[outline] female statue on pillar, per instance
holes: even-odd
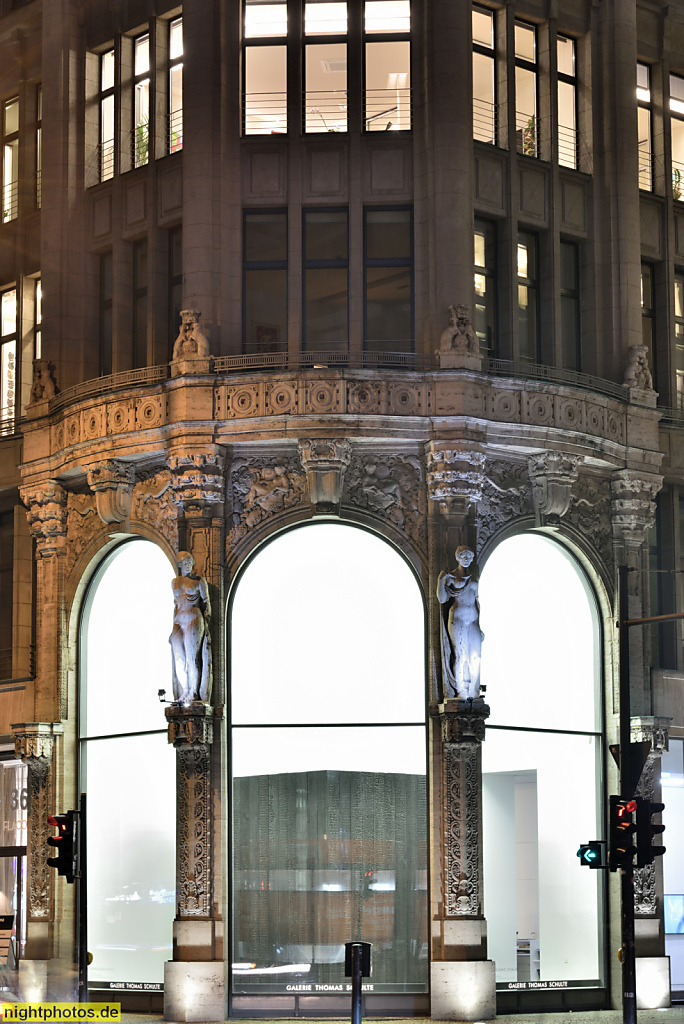
[[[438,579],[437,596],[441,606],[440,626],[444,693],[444,699],[455,696],[461,699],[471,699],[480,696],[480,674],[481,646],[484,636],[479,625],[479,601],[478,596],[479,578],[474,563],[474,551],[462,544],[455,552],[457,566],[454,572],[441,571]]]
[[[173,699],[184,705],[188,705],[194,701],[209,702],[212,684],[211,643],[209,627],[211,613],[207,581],[193,573],[194,559],[190,552],[180,551],[177,558],[179,575],[171,582],[175,601],[173,630],[169,639],[172,650],[173,676]]]

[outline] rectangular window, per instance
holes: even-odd
[[[517,255],[519,348],[519,359],[526,361],[538,361],[539,337],[538,280],[538,253],[537,236],[529,232],[520,232],[518,236]]]
[[[642,63],[637,63],[637,87],[636,91],[637,101],[639,168],[639,189],[652,191],[652,141],[651,108],[650,67]]]
[[[559,35],[557,39],[558,95],[558,160],[560,165],[576,169],[578,165],[577,108],[576,62],[575,43],[573,39]]]
[[[0,433],[9,433],[13,432],[16,406],[17,368],[16,354],[17,350],[17,293],[15,288],[0,293]]]
[[[243,344],[245,353],[283,352],[287,350],[287,214],[283,211],[246,212],[244,222],[244,263]]]
[[[674,201],[684,201],[684,77],[676,75],[670,75],[670,102],[671,124],[672,172],[672,188]]]
[[[115,78],[115,54],[113,48],[100,56],[99,143],[99,175],[101,181],[107,180],[113,177],[115,165],[115,100],[114,96]]]
[[[676,357],[676,377],[677,405],[678,409],[684,409],[684,273],[679,272],[675,274],[675,335]]]
[[[348,210],[305,210],[304,215],[304,348],[310,351],[347,351],[349,335],[348,320]]]
[[[36,131],[36,206],[39,210],[42,205],[42,89],[39,85],[37,92]]]
[[[411,130],[410,27],[410,0],[366,0],[364,12],[365,41],[365,127],[367,131]]]
[[[100,283],[99,294],[100,354],[100,376],[109,375],[112,371],[112,317],[113,295],[113,264],[111,252],[100,255]]]
[[[475,313],[474,328],[479,341],[481,354],[492,357],[495,353],[496,325],[496,265],[495,226],[491,222],[476,219],[474,227],[474,273]]]
[[[561,322],[562,364],[564,368],[576,370],[581,369],[579,290],[579,269],[578,246],[573,243],[560,241]]]
[[[35,281],[34,302],[34,358],[38,359],[42,358],[42,283],[40,277]]]
[[[148,247],[146,239],[134,243],[133,250],[133,368],[148,366],[147,338],[148,304],[148,272],[147,267]]]
[[[18,211],[18,168],[19,124],[19,98],[14,97],[3,104],[3,224],[16,219]]]
[[[412,352],[414,345],[413,318],[413,242],[412,213],[410,209],[379,210],[367,209],[365,215],[365,348],[370,351],[391,352]]]
[[[304,6],[305,55],[304,60],[305,98],[304,102],[305,118],[304,128],[306,133],[347,132],[347,3],[322,3],[317,0],[309,0]]]
[[[148,164],[149,158],[150,128],[150,41],[149,32],[134,39],[134,95],[133,114],[134,118],[132,146],[133,166],[138,167]]]
[[[656,380],[655,365],[655,348],[654,341],[655,337],[654,324],[654,293],[653,270],[652,265],[644,263],[641,267],[641,302],[642,324],[642,344],[648,348],[648,359],[654,381]]]
[[[514,34],[515,42],[516,132],[516,144],[518,153],[537,158],[539,131],[537,108],[537,75],[536,28],[528,24],[516,22]]]
[[[287,34],[287,3],[260,3],[255,0],[246,0],[244,30],[245,47],[244,56],[244,134],[281,134],[287,131],[287,47],[282,41]]]
[[[171,154],[183,148],[183,34],[182,17],[171,21],[169,27],[169,52],[168,111],[168,150]]]
[[[174,343],[178,335],[181,321],[183,279],[182,272],[182,227],[176,227],[169,232],[168,296],[169,354],[172,353]]]
[[[12,678],[12,629],[14,600],[13,595],[13,568],[14,514],[11,510],[0,515],[0,678],[5,680]]]
[[[495,145],[497,140],[495,58],[494,41],[494,13],[474,6],[472,14],[473,52],[473,138],[479,141]]]

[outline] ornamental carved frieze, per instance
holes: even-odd
[[[550,517],[559,518],[564,516],[569,509],[573,485],[577,479],[582,457],[558,451],[546,451],[533,455],[528,460],[528,470],[532,486],[532,496],[535,513],[538,522],[543,522]]]
[[[168,461],[170,472],[171,490],[173,501],[188,515],[198,515],[223,505],[225,496],[224,467],[224,453],[218,449],[206,452],[184,452],[171,454]]]
[[[647,531],[654,525],[656,508],[655,499],[662,486],[663,477],[653,474],[643,474],[628,470],[621,470],[614,473],[611,480],[612,492],[612,518],[615,539],[629,549],[638,549],[643,545]]]
[[[446,514],[459,505],[464,513],[471,504],[477,504],[481,499],[484,479],[485,453],[465,444],[430,442],[427,454],[427,485],[429,499],[438,503],[440,511]]]
[[[46,842],[53,832],[48,822],[48,815],[52,813],[52,766],[55,736],[62,733],[61,723],[22,723],[11,726],[14,736],[16,756],[28,766],[28,777],[30,793],[30,812],[28,818],[29,875],[28,884],[28,914],[31,919],[46,920],[52,916],[52,872],[46,863],[50,850]]]
[[[631,718],[630,741],[638,743],[649,742],[651,747],[636,789],[636,796],[652,801],[659,799],[659,777],[658,762],[664,752],[668,750],[668,745],[670,718],[651,716]],[[657,889],[656,868],[654,863],[634,870],[634,886],[635,914],[639,916],[655,916],[657,912]]]
[[[164,469],[155,472],[136,483],[133,495],[131,517],[133,521],[144,525],[164,537],[173,550],[178,550],[178,510],[172,498],[170,471]]]
[[[235,459],[231,467],[228,485],[231,527],[227,539],[228,551],[236,545],[254,528],[270,517],[307,502],[306,477],[297,455],[269,456],[256,455],[250,458]]]
[[[213,740],[212,708],[199,702],[187,706],[169,705],[165,712],[169,727],[169,742],[173,744],[177,752],[177,913],[179,918],[210,917],[212,909],[212,834],[213,826],[211,776],[211,744]]]
[[[406,534],[418,550],[426,550],[426,502],[423,465],[416,456],[367,452],[354,455],[346,474],[343,501],[344,505],[364,510],[381,517]]]
[[[105,529],[97,511],[95,495],[89,494],[81,494],[69,493],[67,497],[67,542],[65,558],[65,569],[68,574],[72,571],[77,562],[99,533]]]
[[[572,489],[569,508],[564,518],[565,523],[572,527],[584,540],[589,542],[598,554],[604,566],[609,572],[613,562],[613,549],[611,515],[611,493],[610,480],[583,472]]]
[[[488,459],[482,486],[482,495],[478,505],[478,548],[480,552],[489,539],[511,522],[533,514],[531,487],[527,466],[523,463],[518,464]]]
[[[109,459],[92,465],[87,468],[87,481],[90,488],[95,494],[98,514],[105,525],[127,524],[130,520],[132,497],[135,478],[135,470],[133,464],[114,459]]]
[[[351,459],[352,449],[348,439],[301,439],[298,446],[302,466],[305,471],[310,502],[319,514],[338,514],[346,471]]]
[[[27,518],[30,532],[36,543],[37,550],[40,556],[48,557],[59,548],[63,550],[67,527],[67,494],[63,487],[55,480],[48,480],[40,484],[20,487],[20,496],[27,509]]]

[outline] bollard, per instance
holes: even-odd
[[[371,976],[371,943],[365,942],[347,942],[345,946],[345,977],[352,977],[351,1010],[351,1024],[362,1024],[362,978]]]

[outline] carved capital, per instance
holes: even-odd
[[[87,467],[87,483],[96,496],[96,507],[101,520],[107,525],[127,523],[130,519],[135,473],[133,464],[111,459]]]
[[[27,518],[30,532],[36,542],[38,553],[43,557],[48,557],[64,547],[67,528],[67,494],[63,487],[55,480],[48,480],[38,484],[20,487],[20,496],[27,509]]]
[[[477,698],[465,700],[458,698],[446,700],[437,706],[441,723],[443,744],[480,743],[485,739],[485,723],[490,714],[490,707],[485,703],[483,698]]]
[[[662,486],[663,477],[654,475],[642,475],[630,470],[621,470],[614,473],[611,481],[612,499],[612,517],[613,527],[616,538],[628,548],[639,548],[645,541],[646,532],[652,527],[655,520],[655,499]]]
[[[168,462],[171,473],[171,489],[173,502],[182,509],[186,516],[197,516],[212,513],[216,505],[222,505],[225,499],[225,490],[223,470],[224,454],[219,448],[205,451],[187,451],[171,454]]]
[[[648,759],[659,757],[669,749],[669,729],[672,719],[668,717],[656,716],[636,716],[631,718],[630,725],[630,742],[642,742],[647,741],[651,743],[651,751]]]
[[[545,451],[531,457],[528,461],[528,469],[532,487],[532,494],[535,512],[538,520],[549,516],[560,517],[565,515],[570,506],[572,487],[577,479],[582,457],[556,451]]]
[[[454,510],[466,513],[470,504],[476,504],[481,500],[484,481],[485,454],[466,445],[458,445],[452,442],[430,442],[427,454],[427,475],[428,495],[430,500],[438,502],[440,511],[445,515]]]
[[[213,743],[213,708],[209,705],[199,701],[195,701],[188,705],[170,704],[165,709],[165,714],[168,724],[168,742],[178,749],[182,747],[209,746]]]
[[[341,500],[345,473],[351,460],[352,450],[350,442],[345,439],[302,439],[299,443],[299,452],[301,463],[306,475],[310,500],[319,514],[338,514]]]

